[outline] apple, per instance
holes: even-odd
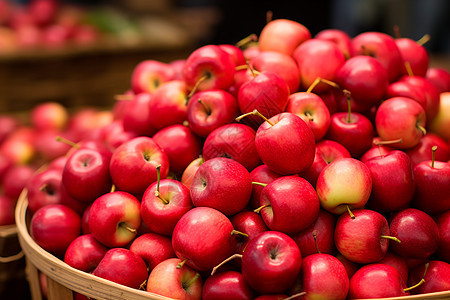
[[[206,271],[211,270],[226,258],[228,258],[236,250],[236,238],[232,233],[234,229],[230,220],[224,214],[213,208],[207,207],[195,207],[183,215],[177,223],[172,234],[172,245],[176,255],[182,260],[186,260],[185,264],[199,271]]]
[[[152,138],[159,145],[169,158],[169,165],[172,172],[176,174],[181,174],[190,163],[199,156],[202,148],[201,140],[190,128],[180,124],[176,124],[164,128],[155,133]]]
[[[411,294],[424,294],[431,293],[442,292],[450,290],[450,264],[442,261],[434,260],[430,260],[427,264],[422,264],[411,270],[408,281],[408,285],[414,285],[421,281],[422,277],[425,281],[420,285],[411,290]]]
[[[238,239],[237,248],[237,253],[242,254],[246,247],[248,241],[252,239],[260,233],[268,230],[268,229],[261,216],[253,211],[242,210],[242,211],[232,216],[230,219],[234,228],[238,231],[246,234],[248,237],[243,236],[241,240]]]
[[[317,194],[311,184],[303,178],[296,176],[283,176],[269,183],[261,192],[260,201],[261,208],[258,210],[260,213],[264,222],[270,230],[274,230],[289,234],[295,234],[305,229],[313,223],[318,218],[320,206]],[[302,219],[297,218],[301,213]]]
[[[187,120],[189,124],[189,127],[193,132],[202,137],[207,137],[214,129],[230,123],[238,116],[238,111],[239,111],[237,99],[229,93],[223,90],[215,89],[216,90],[200,91],[194,94],[189,100],[187,108]]]
[[[422,259],[429,258],[438,248],[440,239],[438,226],[431,216],[420,210],[413,208],[407,208],[397,212],[391,217],[389,226],[391,235],[401,240],[401,243],[393,243],[390,245],[390,249],[397,254],[410,258],[417,258]]]
[[[428,69],[429,63],[429,57],[427,49],[424,46],[409,38],[396,38],[395,41],[401,56],[403,64],[402,73],[404,75],[412,75],[425,77]],[[404,65],[408,63],[411,70],[409,72]],[[411,72],[412,74],[408,73]]]
[[[265,231],[256,236],[248,242],[247,246],[242,256],[242,273],[248,284],[259,293],[282,293],[292,286],[299,274],[302,264],[302,259],[300,251],[294,240],[284,233],[276,231]]]
[[[445,92],[440,94],[440,103],[439,107],[438,112],[434,119],[429,122],[428,130],[438,135],[444,139],[450,140],[450,112],[449,114],[450,108],[450,92]]]
[[[70,243],[80,235],[81,231],[81,218],[75,211],[65,205],[57,204],[45,206],[36,211],[31,219],[30,228],[30,235],[37,244],[45,250],[59,257],[63,256]]]
[[[243,124],[231,123],[218,127],[209,134],[204,142],[202,154],[205,161],[209,160],[216,157],[222,157],[229,158],[241,164],[250,171],[262,164],[256,148],[255,141],[256,132],[249,126]]]
[[[70,266],[77,269],[88,273],[94,270],[98,265],[108,250],[108,248],[103,245],[94,238],[92,234],[86,234],[79,236],[71,242],[66,251],[64,257],[64,262]]]
[[[278,178],[283,176],[279,174],[272,171],[264,164],[257,167],[250,172],[250,177],[251,175],[252,182],[262,183],[264,185],[256,184],[252,184],[252,192],[251,197],[250,204],[253,209],[260,207],[260,196],[265,183],[267,184]]]
[[[303,257],[300,277],[302,278],[302,291],[307,293],[303,297],[305,300],[322,298],[323,299],[346,299],[349,289],[349,278],[343,264],[335,257],[329,254],[317,253]]]
[[[31,0],[28,6],[28,10],[33,20],[33,22],[39,26],[45,26],[53,23],[55,20],[59,10],[60,4],[59,0]]]
[[[148,227],[151,232],[169,236],[171,235],[178,220],[188,211],[193,207],[190,195],[190,190],[182,183],[176,180],[166,178],[155,182],[148,186],[141,199],[141,216],[143,221]]]
[[[328,80],[334,82],[338,71],[345,62],[345,56],[338,47],[337,44],[327,40],[313,38],[306,41],[299,45],[294,51],[292,55],[297,63],[300,74],[300,84],[302,90],[307,90],[314,82],[318,78]],[[331,89],[332,87],[324,83],[320,83],[314,87],[314,92],[320,93]]]
[[[193,179],[196,172],[200,166],[200,165],[204,163],[204,161],[203,157],[199,157],[191,161],[188,165],[183,172],[180,180],[189,190],[191,185]]]
[[[8,197],[4,195],[0,195],[0,226],[12,225],[15,224],[15,210],[17,199]]]
[[[233,83],[235,70],[236,65],[231,55],[216,45],[206,45],[194,50],[187,58],[183,70],[183,79],[189,91],[200,91],[214,89],[226,89]]]
[[[94,237],[103,244],[108,247],[122,247],[128,244],[135,238],[138,229],[141,223],[140,208],[140,201],[130,194],[122,191],[117,191],[106,193],[95,200],[90,208],[89,219],[89,228]]]
[[[434,133],[429,132],[421,138],[418,145],[410,149],[406,150],[406,152],[410,157],[412,161],[415,165],[423,161],[431,161],[433,158],[433,151],[432,149],[435,145],[437,148],[434,154],[434,159],[437,161],[447,162],[450,158],[450,150],[448,145],[446,141],[442,138]]]
[[[376,157],[365,161],[366,166],[368,167],[372,175],[372,192],[367,204],[373,209],[383,213],[396,211],[408,207],[415,194],[416,187],[416,183],[411,160],[405,152],[398,150],[394,150],[385,155]]]
[[[409,271],[408,267],[407,260],[406,258],[395,253],[389,250],[388,250],[383,258],[379,261],[377,262],[380,263],[390,265],[397,269],[400,273],[404,282],[407,283],[408,281],[408,275]]]
[[[357,271],[355,273],[350,280],[350,286],[348,295],[350,299],[360,299],[383,298],[405,296],[411,294],[406,290],[406,282],[404,282],[401,275],[398,270],[391,266],[386,264],[374,263],[376,264],[369,264],[362,267]]]
[[[298,92],[294,93],[291,93],[286,111],[289,112],[294,113],[300,117],[306,122],[313,132],[316,142],[320,141],[324,137],[328,130],[330,125],[330,114],[329,110],[323,100],[317,94],[304,92]]]
[[[122,102],[127,102],[127,106],[124,110],[122,118],[123,129],[127,132],[131,132],[137,136],[143,135],[144,136],[151,136],[156,133],[157,129],[150,124],[150,100],[152,96],[148,93],[143,92],[141,93],[135,94],[131,100],[119,100]]]
[[[333,42],[337,45],[339,50],[343,53],[346,59],[348,59],[353,56],[354,56],[351,39],[349,35],[344,31],[339,29],[331,28],[320,30],[313,38],[327,40]]]
[[[127,141],[114,150],[110,161],[109,170],[112,180],[117,189],[128,192],[135,195],[140,195],[144,193],[147,187],[157,179],[157,175],[156,166],[161,165],[161,178],[166,178],[170,169],[168,156],[156,143],[151,137],[140,136]]]
[[[197,271],[185,264],[180,267],[181,260],[177,258],[169,258],[156,266],[150,273],[148,277],[146,290],[151,293],[175,299],[186,300],[200,300],[201,298],[203,283],[201,276]]]
[[[143,260],[143,259],[129,250],[124,248],[112,248],[106,252],[104,256],[97,266],[92,272],[93,275],[109,280],[122,285],[137,289],[141,289],[148,277],[147,266]]]
[[[376,112],[375,123],[376,130],[382,140],[392,140],[401,139],[402,142],[391,144],[391,147],[402,149],[406,149],[411,148],[417,145],[425,134],[425,129],[426,118],[424,109],[420,104],[410,98],[402,97],[394,97],[388,99],[381,104]]]
[[[35,172],[35,168],[30,165],[15,165],[8,169],[8,170],[5,174],[2,182],[3,190],[4,195],[13,199],[18,199],[22,191],[26,186],[28,182],[31,178]]]
[[[351,209],[364,207],[370,196],[372,189],[372,176],[367,166],[359,160],[352,158],[340,158],[327,165],[321,172],[317,180],[316,189],[319,199],[322,208],[334,214],[341,214]]]
[[[213,208],[228,216],[233,215],[243,210],[249,202],[252,190],[252,183],[250,175],[247,169],[239,163],[231,159],[223,157],[216,157],[206,161],[200,166],[195,174],[192,182],[190,186],[190,194],[193,204],[197,207],[201,206]]]
[[[246,64],[246,60],[243,53],[242,49],[235,45],[229,44],[218,44],[219,48],[220,48],[226,52],[232,57],[234,62],[235,62],[236,67],[239,66],[244,65]]]
[[[339,159],[340,158],[349,158],[352,156],[351,155],[347,148],[341,144],[335,141],[327,139],[323,139],[316,144],[316,148],[320,151],[321,156],[323,157],[327,164],[329,164],[335,160]]]
[[[62,197],[60,191],[60,187],[62,180],[62,172],[60,169],[52,168],[48,169],[34,173],[28,181],[26,187],[27,191],[28,209],[31,213],[35,213],[38,209],[44,206],[51,204],[62,204]]]
[[[389,228],[388,222],[384,216],[375,210],[364,209],[359,209],[353,210],[354,219],[348,214],[344,214],[339,217],[336,224],[334,234],[334,239],[337,250],[346,258],[353,262],[363,264],[369,264],[379,262],[385,255],[389,246],[389,239],[392,239]],[[401,238],[400,241],[396,240],[392,243],[401,243]]]
[[[170,258],[174,258],[176,257],[172,247],[171,239],[169,237],[161,235],[154,233],[146,233],[141,235],[134,239],[129,248],[130,251],[140,256],[148,266],[148,268],[151,272],[158,264]]]
[[[150,59],[139,62],[134,68],[131,75],[131,87],[134,93],[138,94],[141,93],[147,93],[151,94],[160,86],[164,83],[169,81],[173,79],[175,74],[172,67],[166,63]]]
[[[255,293],[251,287],[250,287],[241,273],[236,271],[226,271],[217,273],[212,276],[208,277],[203,284],[202,295],[202,300],[225,300],[229,299],[242,300],[250,300],[255,298]]]
[[[36,105],[31,109],[30,116],[30,120],[33,127],[38,130],[52,129],[55,130],[61,130],[67,126],[69,118],[69,114],[67,108],[61,104],[57,102],[44,102]]]
[[[290,55],[294,52],[295,48],[306,40],[311,39],[311,34],[308,28],[298,22],[286,19],[279,19],[268,22],[263,28],[259,36],[259,47],[261,51],[277,51],[285,54]]]
[[[100,128],[99,137],[102,143],[104,143],[112,152],[124,143],[129,141],[134,138],[139,137],[134,133],[129,131],[125,131],[123,124],[123,120],[119,119],[114,121],[106,126]]]
[[[444,262],[450,263],[450,210],[447,210],[438,216],[436,222],[437,223],[440,235],[440,239],[439,246],[436,252],[436,257],[441,260],[446,261]]]
[[[449,92],[450,92],[450,73],[446,69],[438,67],[429,67],[427,70],[425,77],[426,78],[432,83],[436,86],[440,93]]]

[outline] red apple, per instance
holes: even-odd
[[[267,184],[278,178],[283,176],[270,170],[267,166],[263,164],[257,167],[250,172],[250,177],[251,175],[252,182],[262,183],[263,184]],[[264,187],[258,184],[252,184],[252,193],[251,197],[250,204],[253,209],[260,207],[260,196],[263,188]]]
[[[127,102],[127,106],[124,110],[122,118],[123,129],[127,132],[131,132],[137,136],[143,135],[144,136],[151,136],[156,133],[157,129],[150,124],[150,101],[152,96],[148,93],[143,92],[141,93],[135,94],[131,100],[119,100],[122,102]]]
[[[424,46],[409,38],[396,38],[395,42],[400,52],[401,57],[403,65],[402,72],[403,75],[411,75],[405,66],[406,62],[410,66],[412,74],[416,76],[420,76],[425,77],[428,67],[429,61],[429,57],[428,52]]]
[[[30,118],[32,126],[38,130],[52,129],[55,130],[62,130],[67,125],[69,118],[69,114],[66,107],[61,104],[57,102],[46,102],[35,105],[32,109]]]
[[[171,66],[165,63],[150,59],[148,60],[144,60],[138,63],[133,70],[131,77],[131,87],[134,93],[138,94],[143,92],[152,94],[158,87],[164,83],[173,79],[175,74]]]
[[[411,290],[411,294],[423,294],[450,291],[450,264],[442,261],[432,260],[427,263],[428,264],[427,268],[424,263],[411,270],[408,281],[408,285],[412,286],[418,283],[422,278],[426,281],[417,287]]]
[[[145,233],[134,239],[129,249],[132,252],[140,256],[148,266],[148,268],[151,272],[158,264],[170,258],[175,258],[175,254],[173,250],[171,240],[169,237],[160,235],[155,233]]]
[[[64,262],[70,266],[77,269],[88,273],[94,270],[98,265],[108,250],[106,247],[99,242],[90,234],[81,235],[72,241],[68,247],[65,253],[64,258]]]
[[[226,300],[230,299],[241,300],[249,300],[254,299],[255,293],[251,287],[250,287],[241,273],[236,271],[226,271],[217,273],[212,276],[208,277],[204,283],[202,291],[202,300]]]
[[[449,92],[450,90],[450,73],[446,69],[438,67],[429,67],[427,70],[425,77],[432,83],[436,86],[440,93]]]
[[[446,261],[444,262],[450,263],[450,210],[447,210],[438,216],[436,223],[437,223],[440,235],[440,239],[439,246],[436,252],[436,257],[441,260]]]
[[[12,225],[15,224],[15,210],[17,199],[11,198],[4,195],[0,195],[0,226]]]
[[[339,49],[344,55],[346,59],[350,58],[350,57],[354,56],[354,53],[350,36],[344,31],[339,29],[329,28],[331,29],[324,29],[318,32],[315,36],[316,39],[322,39],[330,41],[336,43]]]

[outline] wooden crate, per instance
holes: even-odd
[[[78,270],[69,266],[59,259],[47,252],[37,245],[28,233],[27,222],[27,207],[26,190],[21,195],[16,210],[16,220],[18,231],[19,240],[26,257],[27,265],[27,274],[30,285],[33,300],[41,300],[42,296],[39,281],[38,271],[43,272],[48,278],[48,300],[69,299],[73,299],[73,290],[98,300],[145,300],[149,299],[158,300],[175,300],[170,298],[123,286],[115,283]],[[450,291],[400,297],[382,298],[380,300],[405,300],[409,299],[424,300],[435,300],[450,299]]]

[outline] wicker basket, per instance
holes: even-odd
[[[73,299],[73,291],[80,293],[98,300],[142,300],[146,299],[163,300],[173,300],[173,299],[150,293],[126,287],[115,283],[78,270],[69,266],[59,259],[47,252],[37,245],[28,233],[27,222],[27,205],[26,190],[21,195],[18,202],[16,210],[16,218],[19,240],[26,258],[27,264],[27,274],[31,290],[33,300],[41,300],[42,298],[39,281],[38,270],[44,273],[48,278],[48,300],[65,299]],[[450,299],[450,291],[403,297],[383,298],[381,300],[407,300],[405,299],[435,300]]]

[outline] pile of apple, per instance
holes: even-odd
[[[406,38],[395,38],[380,32],[364,32],[352,38],[340,30],[327,29],[312,37],[305,25],[289,20],[279,19],[267,23],[257,39],[253,36],[238,45],[206,45],[195,50],[187,58],[165,63],[150,59],[140,62],[132,73],[130,90],[118,97],[113,110],[114,120],[93,130],[91,137],[82,140],[61,157],[33,176],[27,186],[31,219],[30,234],[40,246],[75,268],[130,287],[178,299],[341,299],[390,297],[450,290],[450,75],[447,70],[429,67],[428,54],[423,45]]]
[[[71,46],[76,45],[80,46],[87,45],[91,45],[99,40],[101,34],[99,29],[85,20],[86,13],[80,6],[67,4],[63,3],[59,0],[32,0],[25,4],[19,4],[14,1],[6,0],[0,0],[0,53],[7,53],[19,50],[34,50],[38,48],[57,49],[70,45]]]
[[[58,158],[64,156],[71,147],[64,143],[57,141],[57,137],[78,141],[91,136],[93,129],[105,124],[109,124],[112,119],[112,112],[98,109],[93,107],[79,109],[75,111],[70,111],[60,103],[54,102],[44,102],[36,105],[28,112],[0,114],[0,227],[15,224],[14,213],[16,203],[22,191],[36,171],[45,164],[53,162]]]

